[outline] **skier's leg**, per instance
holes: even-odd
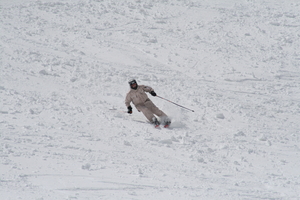
[[[156,118],[153,113],[154,112],[152,112],[145,106],[139,105],[141,106],[137,106],[137,109],[142,112],[147,119],[152,123],[154,123],[154,122]]]
[[[171,122],[167,115],[162,111],[151,101],[147,101],[145,104],[146,107],[154,114],[161,118],[161,122],[164,124],[170,124]]]
[[[147,101],[145,104],[145,105],[151,112],[159,117],[161,117],[168,116],[156,106],[155,105],[152,101]]]

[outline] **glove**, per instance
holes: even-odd
[[[153,91],[152,91],[149,93],[153,96],[156,96],[156,93]]]
[[[128,106],[128,112],[126,113],[132,114],[132,107],[130,106]]]

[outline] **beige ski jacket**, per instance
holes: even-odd
[[[130,106],[131,101],[135,106],[137,106],[143,104],[148,101],[151,101],[148,97],[146,93],[144,92],[149,92],[154,91],[151,87],[143,85],[138,85],[137,89],[136,90],[132,89],[128,92],[126,96],[125,103],[126,107]]]

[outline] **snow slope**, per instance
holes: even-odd
[[[152,1],[130,0],[123,1],[115,0],[0,0],[1,18],[0,131],[0,199],[140,199],[287,199],[300,199],[300,34],[300,3],[296,0],[209,0],[200,1],[194,0],[160,0]],[[146,123],[144,116],[134,108],[132,116],[125,114],[124,98],[129,88],[127,82],[134,77],[139,83],[153,87],[157,94],[196,111],[190,112],[161,99],[150,96],[154,103],[169,115],[173,122],[171,128],[158,130]]]

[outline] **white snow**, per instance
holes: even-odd
[[[134,200],[157,199],[171,200],[218,199],[300,199],[300,2],[296,0],[173,0],[146,1],[138,0],[1,0],[0,35],[1,48],[0,79],[0,199],[50,200],[55,199],[129,199]],[[153,87],[158,95],[196,111],[191,112],[161,99],[148,95],[154,103],[172,118],[171,129],[155,129],[145,122],[145,117],[134,108],[132,116],[125,113],[124,99],[129,88],[127,82],[134,77],[139,83]]]

